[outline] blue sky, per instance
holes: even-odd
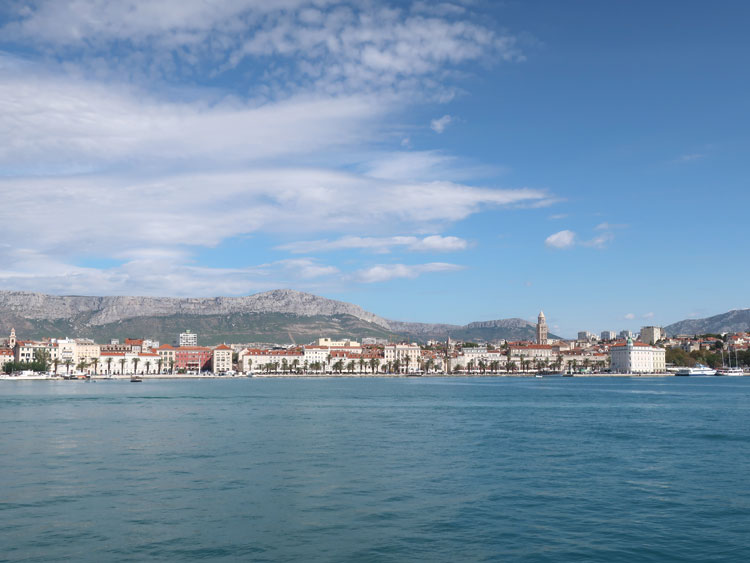
[[[748,266],[744,227],[748,206],[748,19],[750,8],[744,2],[447,2],[217,1],[65,1],[9,3],[0,8],[0,204],[0,287],[62,294],[241,295],[285,286],[355,303],[387,319],[459,323],[517,316],[533,320],[542,307],[554,332],[568,336],[579,330],[632,329],[745,307]]]

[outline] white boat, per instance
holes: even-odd
[[[717,374],[717,371],[705,365],[699,363],[694,367],[690,367],[682,368],[677,371],[675,375],[680,376],[713,376]]]
[[[743,376],[744,372],[742,368],[736,367],[725,367],[717,370],[717,375],[726,376]]]

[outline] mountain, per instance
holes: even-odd
[[[670,336],[681,334],[686,334],[690,335],[699,334],[733,332],[740,332],[750,330],[750,309],[739,309],[701,319],[688,319],[677,322],[664,327],[666,333]]]
[[[19,338],[37,339],[43,337],[88,337],[100,342],[128,337],[147,337],[171,344],[179,333],[188,329],[198,334],[200,343],[206,345],[224,342],[308,343],[321,336],[362,338],[372,337],[396,340],[407,339],[421,341],[451,338],[461,340],[534,339],[535,325],[522,319],[509,319],[472,323],[465,325],[414,323],[387,320],[352,304],[292,290],[275,290],[244,297],[181,298],[107,296],[57,296],[30,292],[0,291],[0,335],[6,335],[14,326]]]
[[[390,327],[396,332],[407,335],[419,341],[424,341],[433,339],[444,340],[449,337],[456,340],[469,340],[492,341],[504,339],[511,340],[534,340],[536,335],[536,325],[523,319],[517,318],[504,319],[470,323],[466,325],[436,324],[404,322],[388,320]],[[549,338],[560,338],[551,333]]]
[[[291,290],[275,290],[246,297],[191,298],[59,296],[28,292],[0,291],[0,334],[7,334],[13,326],[20,338],[60,337],[65,336],[94,338],[98,341],[107,341],[112,338],[147,337],[170,343],[185,329],[198,333],[201,344],[212,344],[220,342],[308,342],[321,336],[398,338],[386,320],[355,305]]]

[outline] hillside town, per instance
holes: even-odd
[[[534,341],[461,342],[457,340],[395,343],[373,338],[335,340],[323,336],[311,344],[291,346],[225,343],[214,346],[199,346],[198,334],[188,330],[178,335],[172,345],[147,338],[126,338],[101,344],[84,338],[44,338],[40,340],[19,340],[14,328],[6,339],[0,341],[0,371],[10,375],[37,372],[47,376],[68,378],[144,376],[182,376],[361,375],[498,374],[529,375],[549,373],[570,374],[668,374],[677,365],[694,365],[705,354],[713,355],[707,362],[716,363],[717,354],[739,368],[741,352],[744,361],[750,349],[750,333],[667,337],[661,327],[646,326],[638,333],[604,331],[598,336],[588,332],[579,332],[575,340],[550,339],[544,312],[539,313]]]

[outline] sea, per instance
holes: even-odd
[[[597,378],[440,378],[300,378],[118,381],[0,382],[0,561],[292,561],[391,562],[414,561],[467,561],[750,562],[750,378]]]

